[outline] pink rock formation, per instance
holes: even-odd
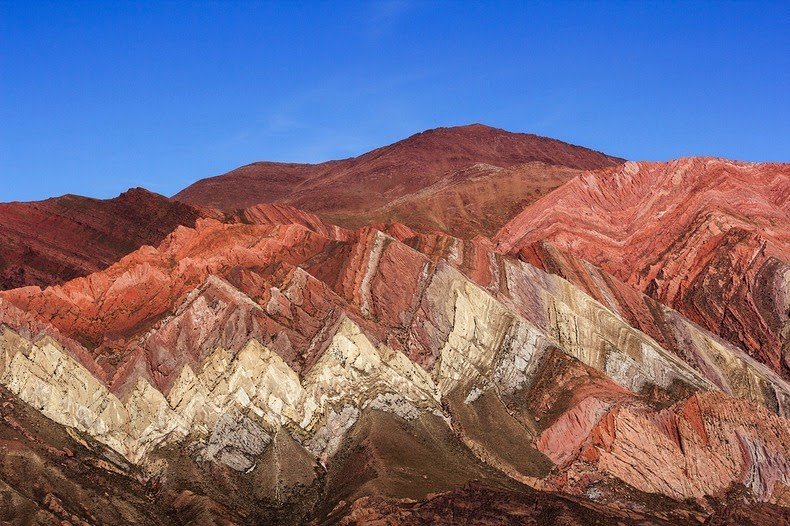
[[[621,167],[588,173],[572,181],[525,209],[495,236],[500,251],[530,259],[533,244],[544,240],[592,263],[741,348],[786,377],[790,377],[790,353],[786,315],[790,302],[787,289],[788,257],[790,250],[790,164],[749,164],[716,159],[694,158],[662,163],[628,163]]]

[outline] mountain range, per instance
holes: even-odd
[[[33,203],[0,203],[0,520],[15,524],[657,524],[790,524],[790,165],[703,158],[637,163],[556,140],[477,125],[429,130],[354,158],[315,164],[255,163],[197,182],[169,198],[138,188],[106,201],[70,195]]]

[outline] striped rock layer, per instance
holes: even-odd
[[[499,250],[529,261],[535,258],[535,244],[548,242],[555,247],[591,263],[745,351],[783,376],[790,379],[790,324],[787,313],[790,306],[790,165],[774,163],[744,163],[712,158],[690,158],[665,163],[629,162],[619,167],[583,174],[525,209],[500,230],[495,239]]]
[[[567,280],[524,261],[499,254],[486,239],[465,241],[441,234],[419,234],[402,225],[348,231],[321,224],[319,219],[269,211],[259,223],[198,220],[195,228],[179,227],[156,248],[142,247],[101,272],[48,288],[29,287],[1,292],[0,383],[8,393],[68,432],[87,459],[100,453],[117,470],[150,487],[173,514],[200,518],[232,517],[240,523],[274,519],[254,514],[265,508],[295,522],[336,511],[366,495],[419,499],[475,480],[511,491],[524,486],[565,496],[621,519],[695,524],[718,512],[737,490],[766,505],[790,505],[790,428],[787,423],[790,388],[781,377],[737,347],[669,308],[660,309],[600,269],[577,261],[575,279]],[[220,491],[222,483],[246,500],[238,503]],[[194,473],[188,493],[179,483],[185,472]],[[68,498],[54,491],[58,506],[67,510]],[[195,486],[195,480],[216,480],[219,487]],[[12,497],[23,504],[25,492],[18,486]]]

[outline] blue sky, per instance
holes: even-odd
[[[290,3],[2,2],[0,13],[0,201],[37,199],[69,193],[109,198],[134,185],[170,195],[192,182],[256,160],[313,162],[356,155],[428,128],[476,122],[554,137],[632,159],[660,160],[690,155],[714,155],[747,160],[790,160],[790,2],[695,3],[575,2],[440,3],[399,1],[368,3]]]

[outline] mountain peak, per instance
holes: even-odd
[[[505,168],[538,162],[553,168],[546,171],[592,169],[616,166],[624,161],[587,148],[532,134],[516,133],[477,123],[467,125],[429,129],[353,158],[313,165],[258,163],[248,165],[222,175],[199,181],[179,192],[174,198],[188,203],[230,210],[245,208],[263,202],[283,202],[311,212],[322,213],[344,226],[360,226],[343,222],[348,218],[353,221],[404,220],[404,217],[384,217],[381,209],[406,196],[449,182],[457,171],[481,164]],[[493,232],[477,230],[472,235]]]

